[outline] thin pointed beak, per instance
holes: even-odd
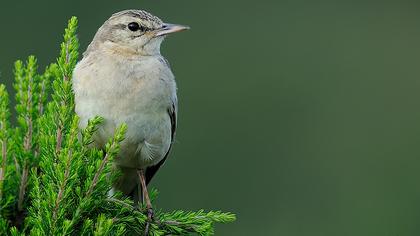
[[[169,34],[186,30],[191,29],[189,28],[191,27],[182,25],[174,24],[164,23],[162,27],[163,28],[158,29],[155,36],[161,36]]]

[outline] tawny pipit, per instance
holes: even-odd
[[[105,120],[94,139],[96,145],[102,147],[113,134],[116,127],[125,122],[128,127],[126,137],[121,146],[121,150],[114,163],[122,172],[122,176],[114,185],[115,189],[133,197],[136,202],[143,196],[149,210],[149,217],[152,217],[151,205],[148,195],[146,186],[166,159],[174,138],[176,123],[177,106],[176,85],[173,75],[167,61],[160,53],[160,46],[164,38],[168,34],[188,29],[187,26],[163,23],[161,19],[145,11],[139,10],[126,10],[112,15],[99,29],[74,71],[73,78],[73,88],[75,93],[76,111],[81,119],[80,126],[85,127],[89,119],[101,115]]]

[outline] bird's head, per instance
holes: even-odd
[[[143,10],[126,10],[114,14],[102,25],[96,34],[91,46],[107,45],[106,47],[111,48],[128,53],[133,53],[143,55],[153,55],[160,54],[160,46],[165,36],[171,33],[177,32],[189,29],[189,27],[181,25],[164,23],[161,19]]]

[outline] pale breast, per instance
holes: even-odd
[[[110,57],[103,57],[90,55],[78,63],[74,72],[73,87],[75,93],[76,111],[81,119],[81,127],[85,127],[89,118],[96,116],[104,117],[105,121],[98,131],[95,142],[101,147],[112,136],[116,127],[122,123],[126,123],[128,127],[126,138],[122,145],[120,156],[117,160],[118,164],[131,167],[134,165],[139,167],[155,164],[162,159],[169,148],[171,140],[171,125],[167,110],[176,99],[176,87],[173,75],[168,66],[158,57],[147,57],[128,60]]]

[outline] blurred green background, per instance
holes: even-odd
[[[419,2],[400,1],[375,3],[371,1],[345,1],[325,2],[305,0],[295,1],[221,1],[144,1],[136,0],[105,1],[91,0],[22,1],[0,0],[0,81],[11,87],[13,61],[34,53],[43,67],[56,58],[66,22],[73,15],[79,16],[79,35],[82,53],[98,28],[114,12],[129,8],[147,9],[168,22],[186,24],[192,27],[190,31],[170,36],[163,45],[162,52],[169,59],[178,82],[180,107],[177,140],[170,158],[152,182],[161,192],[157,207],[165,209],[218,209],[237,213],[237,223],[216,226],[216,235],[263,235],[312,236],[337,235],[380,236],[389,235],[408,236],[420,235],[420,21]]]

